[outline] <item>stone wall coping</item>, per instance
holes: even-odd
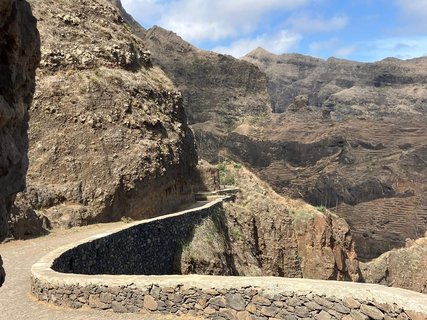
[[[287,292],[291,292],[301,295],[312,294],[323,295],[340,299],[351,297],[363,301],[372,301],[390,304],[397,303],[403,308],[427,314],[427,295],[399,288],[387,287],[381,285],[334,281],[273,277],[216,276],[200,275],[163,275],[159,276],[141,275],[86,275],[55,272],[51,267],[55,259],[65,252],[77,246],[115,233],[139,225],[162,220],[209,208],[222,202],[222,199],[216,199],[202,206],[188,210],[128,224],[115,229],[107,233],[101,233],[69,245],[58,248],[45,256],[31,267],[32,277],[54,286],[69,286],[73,285],[84,286],[106,286],[110,287],[133,286],[140,288],[144,288],[151,284],[163,287],[172,287],[181,286],[185,288],[214,289],[221,290],[257,287],[266,294],[271,294]]]

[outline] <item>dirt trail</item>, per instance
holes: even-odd
[[[105,311],[65,309],[38,302],[31,296],[30,289],[30,270],[32,265],[44,255],[53,250],[66,244],[81,240],[96,234],[110,231],[122,225],[122,221],[115,223],[94,225],[66,230],[58,230],[44,237],[34,239],[25,241],[15,241],[0,245],[0,252],[3,257],[7,276],[5,285],[0,288],[0,320],[97,320],[104,318],[111,320],[154,319],[173,319],[177,318],[170,315],[117,314]],[[198,319],[186,316],[178,319]]]

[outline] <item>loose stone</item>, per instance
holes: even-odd
[[[360,310],[363,313],[367,315],[375,320],[380,320],[384,319],[384,314],[377,308],[373,306],[361,305]]]
[[[156,311],[158,307],[158,303],[156,301],[153,296],[149,295],[146,295],[144,298],[144,308],[145,308],[151,311]]]

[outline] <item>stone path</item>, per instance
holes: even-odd
[[[118,223],[102,224],[76,228],[68,230],[59,230],[54,232],[47,236],[25,241],[15,241],[0,245],[0,253],[4,261],[7,276],[5,285],[0,288],[0,319],[9,320],[98,320],[102,319],[115,320],[151,319],[156,320],[177,318],[170,315],[117,314],[108,312],[97,311],[89,309],[84,310],[66,309],[57,307],[37,301],[30,293],[30,272],[31,266],[43,256],[49,252],[61,246],[101,233],[110,231],[123,225],[122,221]],[[186,316],[178,319],[200,319],[195,317]]]

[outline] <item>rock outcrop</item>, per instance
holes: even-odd
[[[135,36],[121,7],[114,6],[114,1],[104,0],[55,1],[54,5],[49,0],[31,0],[35,15],[39,20],[39,27],[43,45],[42,50],[41,66],[37,75],[38,84],[31,110],[28,188],[19,201],[25,205],[20,212],[28,213],[28,205],[35,210],[41,224],[46,220],[54,227],[68,227],[91,223],[119,220],[123,217],[138,219],[156,216],[173,209],[182,203],[192,201],[193,197],[190,179],[197,162],[197,156],[192,132],[188,127],[180,93],[160,69],[152,66],[151,56],[141,39]],[[15,230],[20,219],[14,216]]]
[[[297,95],[305,95],[309,96],[309,104],[314,106],[332,111],[332,116],[337,117],[357,116],[374,117],[413,115],[426,114],[426,92],[427,76],[425,72],[427,64],[427,57],[403,61],[398,59],[390,58],[374,63],[364,63],[333,58],[325,60],[297,54],[291,54],[275,55],[261,48],[257,48],[241,59],[255,64],[265,73],[268,79],[268,89],[274,112],[280,113],[285,111]]]
[[[203,123],[207,126],[211,126],[217,130],[226,132],[247,120],[252,121],[268,117],[271,108],[267,91],[267,80],[264,74],[251,63],[237,60],[230,56],[200,50],[186,42],[174,33],[156,26],[146,31],[145,39],[147,46],[153,54],[153,62],[161,67],[171,78],[183,93],[184,104],[189,117],[190,124]]]
[[[25,177],[28,165],[28,138],[27,134],[28,122],[28,110],[34,94],[35,78],[35,70],[38,64],[40,56],[40,41],[36,26],[36,21],[32,15],[30,6],[23,0],[3,0],[0,4],[0,242],[4,239],[7,233],[7,223],[10,211],[17,192],[22,191],[25,186]],[[0,256],[0,286],[4,281],[5,275]]]
[[[144,37],[151,51],[156,53],[160,61],[156,61],[175,82],[185,97],[184,104],[189,113],[201,157],[215,163],[224,155],[247,165],[281,194],[295,198],[302,198],[313,205],[332,208],[349,222],[361,259],[372,259],[393,248],[403,246],[406,238],[418,238],[427,228],[426,160],[426,124],[425,94],[427,79],[425,71],[426,57],[405,61],[390,59],[368,64],[336,59],[325,60],[299,55],[274,55],[259,48],[246,56],[243,60],[258,66],[259,71],[237,59],[199,50],[172,33],[156,27],[146,32]],[[229,101],[241,101],[245,108],[233,105]],[[232,100],[237,91],[242,99]],[[264,107],[256,108],[263,103]]]
[[[193,240],[185,246],[180,262],[182,272],[187,273],[259,276],[304,277],[302,278],[359,281],[359,269],[357,256],[349,227],[345,220],[337,217],[324,208],[315,208],[299,200],[292,200],[279,196],[264,182],[239,164],[233,163],[226,164],[222,163],[220,167],[220,176],[240,188],[235,201],[224,204],[224,216],[206,222],[195,229]],[[227,257],[232,257],[231,263]]]
[[[364,282],[377,283],[389,286],[403,288],[427,294],[427,233],[425,237],[415,240],[407,239],[405,248],[396,249],[392,250],[369,262],[361,264],[361,270]]]

